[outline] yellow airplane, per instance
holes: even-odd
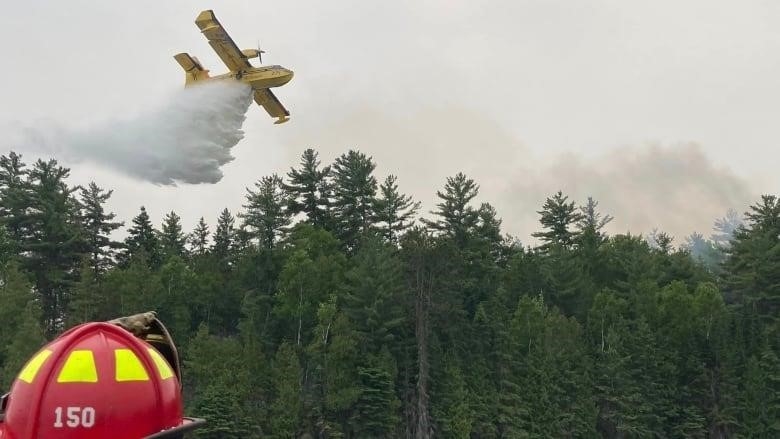
[[[281,124],[289,120],[289,112],[272,92],[269,88],[282,86],[290,81],[294,75],[292,71],[278,65],[254,67],[249,63],[249,59],[257,57],[260,64],[263,51],[259,49],[252,49],[240,50],[216,18],[212,10],[207,10],[200,13],[194,22],[206,37],[214,50],[229,69],[229,73],[213,77],[209,77],[209,70],[205,70],[197,59],[186,53],[180,53],[174,56],[176,60],[186,72],[185,87],[208,80],[235,79],[250,85],[253,89],[255,102],[266,110],[271,117],[277,118],[276,124]]]

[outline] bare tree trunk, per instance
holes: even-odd
[[[429,401],[428,386],[429,373],[428,350],[429,320],[429,312],[431,281],[430,274],[425,273],[421,266],[417,269],[417,290],[415,308],[415,332],[417,344],[418,375],[416,388],[417,392],[416,411],[415,439],[429,439],[432,435],[431,423],[429,416]]]

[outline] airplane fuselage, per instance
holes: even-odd
[[[248,69],[236,72],[232,72],[212,77],[209,79],[235,79],[250,85],[254,90],[279,87],[289,82],[293,77],[294,73],[290,70],[278,65],[254,67]]]

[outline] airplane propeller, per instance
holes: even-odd
[[[259,63],[262,64],[262,53],[266,53],[261,48],[259,40],[258,39],[257,48],[257,55]]]

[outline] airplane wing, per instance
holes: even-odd
[[[260,89],[255,91],[254,95],[254,99],[258,105],[262,106],[266,110],[270,116],[278,118],[276,124],[284,123],[288,120],[289,112],[281,103],[275,95],[268,89]]]
[[[238,48],[234,42],[224,29],[215,16],[212,10],[207,10],[200,13],[196,19],[195,23],[206,37],[214,50],[231,71],[238,71],[252,67],[245,55]]]

